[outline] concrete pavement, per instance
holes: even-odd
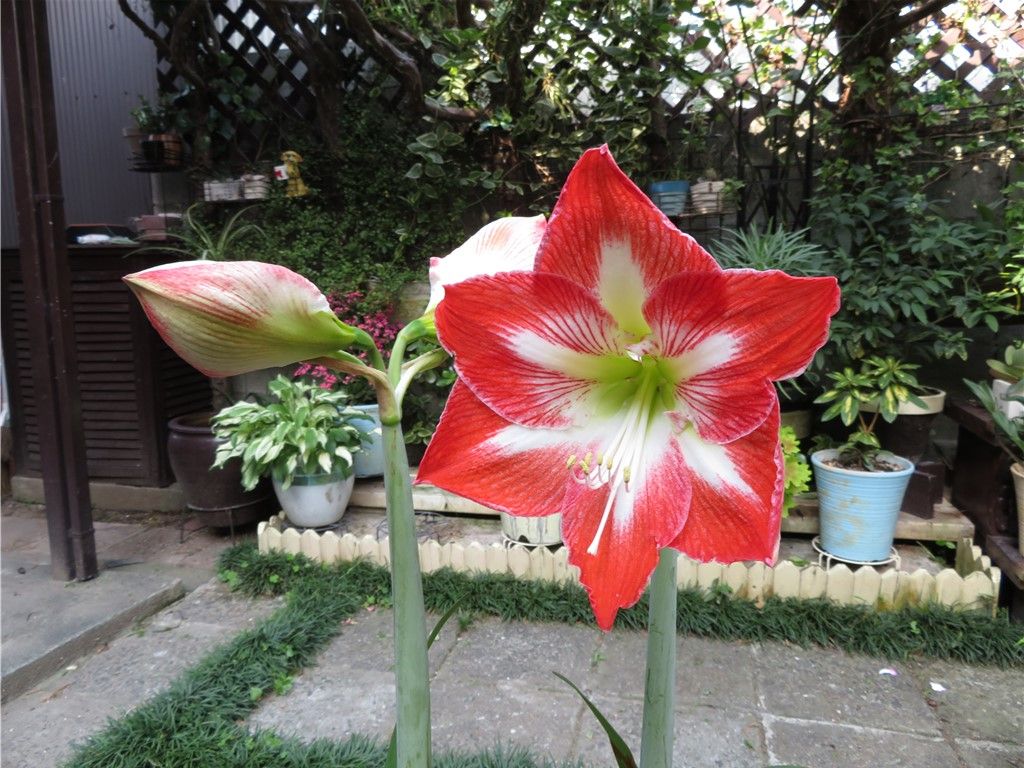
[[[908,768],[1024,768],[1024,673],[939,662],[894,663],[815,648],[726,642],[680,637],[676,714],[676,766],[723,768],[791,764],[820,768],[904,766]],[[431,651],[433,730],[436,747],[475,749],[512,742],[558,758],[578,758],[587,766],[613,765],[600,727],[576,696],[550,673],[565,674],[591,695],[635,750],[639,745],[645,634],[552,624],[507,623],[482,617],[463,627],[451,621]],[[48,768],[69,757],[76,744],[167,686],[180,673],[239,632],[256,624],[282,604],[280,600],[246,600],[212,579],[148,619],[142,620],[2,705],[2,765],[11,768]],[[268,728],[306,740],[344,737],[354,732],[387,736],[392,724],[393,697],[390,611],[363,610],[342,626],[340,634],[284,695],[268,697],[246,723],[250,729]],[[98,523],[102,559],[136,562],[113,571],[180,578],[186,588],[211,576],[216,555],[230,541],[207,532],[177,544],[178,529],[117,523]],[[9,557],[30,558],[34,545],[28,515],[4,512],[4,571]],[[9,620],[5,593],[4,633]]]

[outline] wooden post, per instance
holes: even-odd
[[[72,305],[49,45],[45,0],[1,0],[3,77],[7,100],[19,234],[19,246],[33,351],[33,372],[39,406],[40,448],[53,578],[61,580],[86,580],[97,576],[98,570],[90,503],[84,435],[82,425],[72,321]]]

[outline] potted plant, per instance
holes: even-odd
[[[264,516],[273,505],[273,490],[269,482],[260,483],[248,489],[243,488],[241,463],[236,460],[219,464],[217,471],[210,471],[223,441],[214,435],[210,423],[215,410],[233,401],[228,380],[216,378],[210,380],[214,410],[185,414],[169,421],[168,456],[174,477],[181,487],[187,508],[201,514],[210,525],[225,525],[251,522]],[[197,214],[197,208],[194,204],[181,215],[182,227],[174,232],[178,243],[146,246],[134,252],[154,251],[180,256],[187,260],[227,260],[238,240],[251,235],[264,235],[259,226],[242,220],[250,208],[238,211],[219,229],[201,220]]]
[[[359,449],[366,434],[356,424],[365,416],[362,412],[345,406],[347,395],[342,391],[327,389],[280,375],[267,385],[274,402],[262,403],[243,401],[221,410],[212,421],[214,434],[225,441],[218,449],[214,466],[220,466],[234,458],[241,458],[243,487],[253,489],[261,477],[270,476],[279,502],[288,520],[297,527],[321,527],[335,524],[344,514],[354,485],[353,456]]]
[[[819,500],[821,548],[837,558],[857,563],[885,562],[889,557],[904,494],[915,466],[911,460],[882,450],[875,429],[880,419],[890,423],[896,419],[900,403],[907,401],[923,407],[914,390],[918,386],[912,370],[917,367],[891,358],[871,357],[864,361],[859,372],[849,368],[827,374],[833,384],[814,402],[828,405],[822,420],[839,417],[845,426],[859,426],[839,448],[816,451],[811,457]],[[864,405],[874,405],[874,411],[866,411]]]
[[[1000,401],[991,389],[978,382],[963,380],[971,391],[989,413],[993,420],[1000,443],[1013,460],[1010,469],[1014,484],[1018,527],[1018,548],[1024,556],[1024,407],[1019,415],[1011,417],[1006,414]],[[1024,406],[1024,380],[1019,380],[1006,391],[1005,399],[1014,404]]]
[[[991,389],[996,403],[1004,415],[1011,419],[1024,415],[1024,406],[1018,400],[1010,394],[1010,390],[1015,388],[1024,377],[1024,340],[1018,339],[1006,347],[1001,360],[992,359],[986,360],[992,380]]]
[[[173,127],[174,117],[174,109],[166,96],[161,96],[155,105],[144,97],[140,97],[140,104],[130,111],[136,123],[136,130],[124,132],[132,148],[133,158],[132,169],[150,172],[178,169],[183,165],[183,142],[181,136]]]

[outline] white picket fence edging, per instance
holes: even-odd
[[[762,563],[704,563],[680,556],[678,571],[678,586],[710,590],[718,583],[729,587],[733,596],[762,604],[768,597],[826,599],[836,604],[869,606],[879,610],[891,610],[914,605],[933,603],[959,610],[987,609],[994,612],[1002,574],[969,538],[958,542],[955,569],[947,568],[934,575],[921,568],[913,572],[889,570],[883,573],[868,565],[853,570],[841,563],[826,569],[814,564],[799,567],[787,560],[770,567]],[[579,570],[568,562],[566,549],[529,548],[522,545],[511,545],[450,542],[443,545],[432,539],[419,543],[420,567],[425,574],[447,567],[463,573],[511,574],[517,578],[578,584]],[[390,565],[389,540],[366,535],[323,533],[286,527],[278,515],[258,524],[258,550],[264,553],[277,551],[306,555],[309,559],[327,564],[365,559],[380,566]]]

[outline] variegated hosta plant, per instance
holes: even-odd
[[[421,587],[407,466],[399,426],[402,398],[413,376],[453,355],[459,376],[417,478],[515,515],[536,516],[560,512],[570,562],[578,567],[599,627],[610,630],[619,609],[634,604],[651,582],[649,633],[641,766],[660,768],[671,765],[676,616],[676,552],[703,560],[772,562],[777,553],[783,492],[778,403],[773,382],[800,374],[827,339],[829,319],[838,309],[839,291],[834,278],[797,278],[778,271],[724,270],[690,237],[680,232],[618,168],[606,146],[586,152],[574,168],[550,216],[493,221],[448,257],[430,261],[431,298],[427,313],[401,331],[387,362],[370,338],[334,319],[322,294],[297,275],[262,263],[190,264],[149,270],[127,278],[156,326],[176,351],[203,371],[222,374],[310,359],[371,380],[378,394],[388,465],[386,479],[396,624],[397,764],[408,767],[429,765],[429,701]],[[443,348],[406,361],[408,343],[435,335]],[[369,365],[346,350],[354,347],[369,351]]]
[[[266,404],[243,401],[221,410],[211,422],[215,436],[226,440],[217,449],[214,467],[220,467],[233,458],[241,459],[243,486],[248,490],[254,489],[260,478],[269,475],[285,489],[290,487],[296,475],[333,474],[347,479],[352,473],[353,453],[359,450],[365,435],[354,422],[365,420],[365,413],[347,406],[347,394],[343,391],[326,389],[279,375],[269,383],[268,390],[275,401]]]

